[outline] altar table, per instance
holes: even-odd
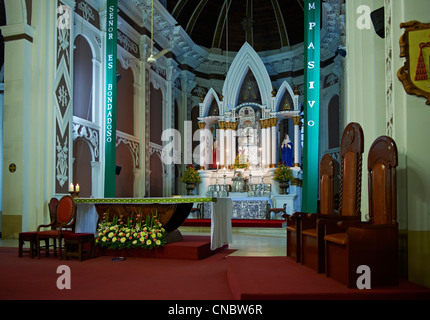
[[[268,197],[253,197],[239,196],[235,195],[228,198],[232,200],[232,219],[266,219],[267,210],[269,205],[272,207],[272,200]],[[205,216],[211,216],[213,213],[213,209],[211,203],[204,203],[203,214]]]
[[[75,198],[75,202],[77,206],[76,219],[76,232],[83,233],[96,233],[98,221],[101,216],[107,209],[131,211],[137,208],[147,211],[150,211],[155,209],[160,210],[160,221],[165,229],[169,232],[176,230],[185,220],[188,216],[192,207],[196,203],[212,203],[213,207],[211,214],[211,249],[214,250],[228,244],[232,244],[232,229],[231,225],[232,211],[233,206],[231,198],[214,198],[192,197],[173,197],[169,198],[108,198],[104,199],[84,198]]]

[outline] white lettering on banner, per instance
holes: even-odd
[[[317,31],[315,27],[317,26],[316,22],[314,21],[310,21],[309,24],[309,31],[313,32]],[[315,69],[316,65],[315,61],[313,60],[307,62],[307,66],[309,70]],[[316,49],[313,41],[310,38],[310,42],[308,46],[308,50],[314,50]],[[314,2],[308,4],[308,9],[309,11],[313,10],[316,10],[316,6]],[[315,81],[309,80],[309,90],[314,90],[315,88]],[[313,120],[309,120],[307,123],[309,127],[311,127],[315,126],[315,122]],[[314,108],[313,107],[316,101],[308,101],[310,108]]]

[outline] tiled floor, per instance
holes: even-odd
[[[233,228],[233,243],[229,245],[229,249],[237,249],[232,255],[241,256],[286,256],[286,229],[246,228]],[[180,229],[182,234],[198,234],[200,235],[205,234],[210,235],[210,228],[181,227]]]
[[[251,228],[233,228],[233,243],[229,245],[229,248],[237,250],[231,255],[242,256],[286,256],[286,233],[285,229],[273,229]],[[210,228],[200,227],[181,227],[180,230],[183,235],[210,235]],[[0,240],[0,247],[18,247],[18,240]]]

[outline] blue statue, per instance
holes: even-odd
[[[281,145],[281,162],[285,163],[286,166],[292,167],[293,165],[293,146],[288,134],[285,137],[285,138]]]

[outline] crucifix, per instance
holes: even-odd
[[[254,26],[255,22],[253,19],[253,0],[247,0],[246,6],[247,14],[246,12],[246,17],[241,20],[241,24],[243,29],[245,32],[246,40],[249,44],[253,45],[253,24]]]

